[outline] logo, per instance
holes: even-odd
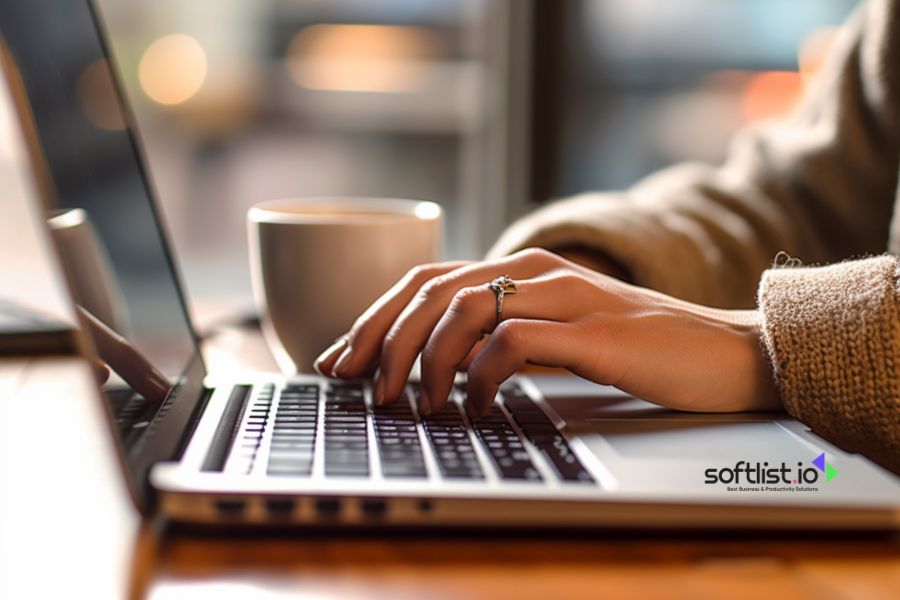
[[[823,452],[811,462],[822,472],[826,474],[826,481],[830,481],[839,473],[831,464],[827,464],[825,458],[825,453]]]
[[[740,460],[732,466],[706,468],[704,472],[706,485],[725,484],[728,491],[750,492],[767,491],[781,491],[802,492],[819,491],[816,486],[824,473],[824,481],[828,482],[838,475],[837,469],[826,461],[826,456],[824,452],[808,463],[797,462],[795,467],[787,462],[776,463],[767,461],[755,462]]]

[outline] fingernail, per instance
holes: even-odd
[[[323,351],[315,361],[313,365],[318,373],[325,375],[326,374],[322,372],[321,365],[329,360],[339,353],[347,344],[347,340],[346,336],[343,336],[331,344],[327,349]]]
[[[373,393],[373,401],[375,405],[381,407],[384,403],[384,388],[385,386],[383,378],[381,374],[379,374],[376,379],[374,388]]]
[[[314,361],[313,366],[314,370],[320,375],[326,375],[322,370],[320,363],[323,362],[323,358],[318,358]]]
[[[429,397],[425,389],[422,386],[419,391],[418,406],[418,410],[420,414],[424,416],[431,414],[431,405]]]
[[[335,364],[332,369],[332,374],[338,377],[344,377],[344,371],[348,365],[350,356],[352,352],[352,348],[348,346],[342,353]]]

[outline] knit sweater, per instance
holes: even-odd
[[[586,194],[548,205],[512,224],[488,254],[494,257],[533,245],[553,249],[577,247],[604,255],[626,267],[635,283],[705,305],[736,308],[758,306],[761,314],[761,335],[785,409],[826,439],[848,451],[863,453],[900,472],[900,189],[900,0],[873,0],[860,6],[846,23],[820,73],[789,118],[755,125],[734,138],[726,161],[718,167],[685,163],[654,174],[623,193]],[[786,253],[795,259],[771,268],[778,253]]]

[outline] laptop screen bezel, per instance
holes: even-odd
[[[115,91],[122,109],[127,137],[138,162],[139,173],[150,203],[150,211],[157,227],[165,256],[192,341],[194,350],[176,386],[170,391],[147,432],[127,454],[131,480],[142,503],[141,510],[147,512],[155,508],[155,494],[149,483],[149,472],[155,463],[176,459],[201,412],[209,391],[203,386],[207,371],[200,348],[201,340],[192,322],[179,269],[175,260],[167,228],[160,214],[157,192],[147,171],[149,163],[142,141],[137,119],[126,93],[121,66],[112,51],[111,38],[101,12],[95,0],[84,0],[88,5],[103,55],[109,64]]]
[[[203,385],[207,371],[200,348],[201,340],[192,322],[179,270],[173,252],[168,232],[159,210],[156,190],[147,172],[148,163],[136,117],[126,94],[120,67],[111,50],[112,45],[101,11],[94,0],[82,0],[85,4],[96,33],[101,53],[109,65],[114,91],[118,99],[124,120],[126,137],[137,162],[137,170],[149,202],[149,209],[159,236],[166,265],[169,269],[193,349],[180,375],[141,438],[130,449],[125,448],[119,436],[110,409],[104,401],[104,412],[116,445],[129,489],[139,511],[145,515],[153,514],[155,507],[155,495],[149,483],[149,471],[156,463],[177,459],[210,393]],[[14,97],[19,124],[28,146],[32,175],[36,181],[41,203],[46,210],[57,208],[52,178],[48,176],[49,167],[41,155],[42,145],[34,123],[35,117],[27,91],[18,74],[18,66],[11,52],[5,52],[2,74]],[[81,346],[87,360],[96,360],[96,354],[89,338]],[[74,298],[70,284],[69,299]],[[82,333],[88,330],[82,322]]]

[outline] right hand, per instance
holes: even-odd
[[[649,401],[680,410],[723,412],[780,408],[769,365],[760,348],[758,314],[754,311],[733,311],[705,307],[625,283],[576,264],[550,252],[532,249],[493,261],[426,265],[412,270],[357,320],[347,337],[320,356],[315,365],[324,374],[344,378],[362,377],[376,363],[380,366],[374,389],[375,404],[391,403],[401,396],[416,356],[422,354],[422,378],[418,409],[423,415],[440,410],[446,402],[457,370],[468,370],[467,411],[476,416],[487,411],[501,383],[527,363],[564,368],[587,379],[609,385]],[[502,321],[497,323],[495,296],[487,283],[504,273],[517,282],[519,292],[504,299]]]

